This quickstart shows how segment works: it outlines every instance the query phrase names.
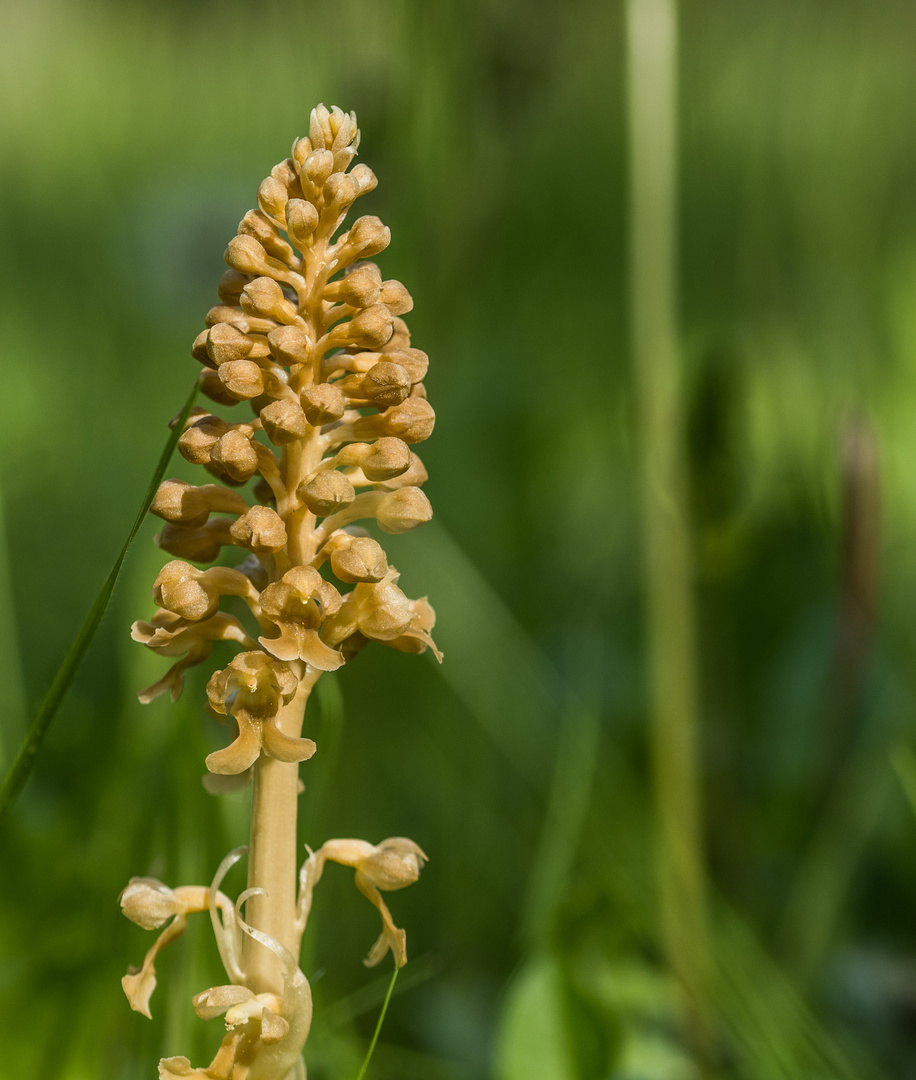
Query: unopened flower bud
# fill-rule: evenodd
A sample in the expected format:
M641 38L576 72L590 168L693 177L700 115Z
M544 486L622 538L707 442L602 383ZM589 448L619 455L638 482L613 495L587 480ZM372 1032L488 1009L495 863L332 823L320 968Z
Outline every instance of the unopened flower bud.
M351 170L350 175L353 179L357 181L360 195L369 193L376 187L378 182L374 173L370 167L362 163L357 165Z
M387 344L389 350L405 350L409 348L411 339L409 330L404 320L399 317L395 317L393 321L393 329L392 336Z
M359 456L358 464L366 477L372 482L384 481L403 474L411 464L411 451L405 442L395 437L382 437L372 444Z
M286 186L274 177L270 176L265 179L258 188L257 201L262 211L268 216L280 221L284 221L284 213L288 195Z
M178 479L167 479L161 483L150 507L150 512L168 521L179 522L190 526L203 524L211 513L245 513L248 507L243 497L233 490L214 484L196 486Z
M272 554L282 549L287 542L287 531L282 519L273 509L263 506L254 506L236 520L230 527L230 536L240 546L245 547L256 554Z
M311 111L310 116L309 136L312 144L315 148L325 149L330 146L333 140L330 124L330 114L325 106L321 104Z
M300 326L281 326L271 331L268 335L268 344L271 352L279 364L289 367L299 364L307 363L310 357L311 341L305 329Z
M210 309L205 317L205 323L208 328L212 327L219 323L227 323L243 334L254 334L265 335L276 326L274 318L262 318L243 311L238 306L216 305Z
M178 448L183 457L190 462L196 464L207 464L210 460L212 450L219 438L230 430L230 426L217 417L205 413L188 426L179 439Z
M210 366L214 366L207 350L207 346L209 341L209 328L202 331L197 335L192 344L191 354L194 359L203 364Z
M307 157L311 153L313 148L311 142L308 137L302 137L294 141L291 153L291 158L294 163L297 172L301 170Z
M293 323L297 316L296 306L287 299L278 283L269 277L258 277L246 285L240 296L240 304L243 310L253 315L272 319L285 324Z
M273 402L261 410L260 417L265 432L270 440L276 445L285 445L301 439L306 433L308 427L305 413L297 402L285 399Z
M222 547L231 543L228 520L224 518L214 518L200 526L194 527L178 523L167 522L161 531L155 535L155 541L160 548L177 557L204 563L212 562L218 558Z
M381 408L388 408L399 404L409 396L412 384L409 373L400 365L386 361L380 361L367 372L359 384L359 394Z
M342 530L333 534L320 550L318 558L322 560L329 558L332 571L339 580L348 583L381 581L388 571L387 555L379 543L372 538L364 536L354 536Z
M396 476L375 483L376 490L389 491L405 487L421 487L428 479L428 473L422 461L416 453L410 451L410 459L408 468Z
M379 301L387 307L393 316L399 316L413 310L413 300L405 286L398 280L388 280L382 283Z
M332 218L337 217L346 211L352 204L360 193L358 181L343 172L332 172L325 181L322 192L325 205L325 212Z
M329 150L323 148L315 150L309 155L300 171L300 178L303 184L310 184L313 191L320 192L333 171L334 165L333 155Z
M345 267L360 259L370 258L384 250L390 242L390 230L375 216L365 216L358 219L332 250L340 267Z
M271 177L279 182L287 192L298 188L298 170L295 163L290 156L273 167L270 173Z
M309 424L316 427L335 422L341 418L346 410L347 404L346 398L338 387L328 383L319 383L304 390L300 396L300 400Z
M339 352L326 355L323 364L324 377L329 377L340 371L345 371L364 376L377 362L387 362L396 364L408 372L412 384L417 384L425 377L428 367L428 357L419 349L395 349L391 339L386 344L384 352ZM399 320L395 319L392 323L396 324Z
M286 213L287 231L291 239L300 249L307 245L319 222L319 214L314 204L306 200L300 199L290 199L286 206Z
M356 497L352 483L341 473L331 470L321 472L311 480L300 485L297 493L310 511L319 517L326 517L350 505Z
M155 580L153 588L153 599L161 607L193 622L200 621L218 610L220 597L224 595L248 596L252 595L252 585L245 575L226 567L214 567L204 572L180 560L173 560L164 566Z
M357 151L355 147L350 146L334 152L334 166L335 172L345 173L349 168L355 158ZM357 194L361 194L362 190L358 190Z
M276 268L285 275L287 268L292 262L295 256L292 248L288 242L280 237L277 227L261 210L251 210L246 213L238 227L238 234L252 237L261 244L268 256L277 261Z
M378 348L385 344L391 335L392 317L387 308L382 304L375 304L359 312L353 319L339 324L329 334L329 346L353 346L365 349Z
M329 125L333 136L333 140L330 147L333 152L338 152L351 144L358 145L359 137L359 131L357 125L355 112L346 113L335 105L331 110L329 117Z
M355 113L345 113L336 105L329 111L323 104L313 109L310 115L309 137L313 146L317 148L327 148L336 152L353 143L358 143L359 132L357 127Z
M368 440L383 435L394 436L409 444L424 441L432 432L435 422L435 414L431 406L423 399L412 397L376 416L364 416L353 422L349 432L355 440Z
M218 295L224 304L231 306L237 306L241 292L249 280L247 276L231 269L224 272L218 287Z
M404 487L385 494L379 501L376 511L376 519L380 528L386 533L395 534L409 531L432 519L433 513L431 505L425 494L418 487Z
M227 390L216 371L206 367L199 377L199 385L201 393L215 403L224 406L232 406L238 403L238 398Z
M243 273L259 276L284 275L288 272L287 267L278 260L268 255L261 243L250 235L240 234L230 240L224 256L225 260L230 267Z
M218 377L232 396L238 399L248 400L263 396L265 389L262 369L255 362L247 360L237 360L221 364L218 370Z
M371 263L361 265L346 273L343 277L329 283L324 290L324 298L344 303L357 308L365 308L378 303L382 285L381 275L377 267Z
M209 461L217 465L233 479L241 482L250 479L258 470L258 457L250 439L239 430L233 429L216 440L210 452Z
M397 363L409 373L413 384L420 383L426 376L428 369L428 355L420 349L407 348L400 351L386 355L387 359Z
M220 323L210 328L207 334L206 345L206 352L212 363L217 367L225 363L245 359L252 352L253 344L248 338L234 327L227 323Z

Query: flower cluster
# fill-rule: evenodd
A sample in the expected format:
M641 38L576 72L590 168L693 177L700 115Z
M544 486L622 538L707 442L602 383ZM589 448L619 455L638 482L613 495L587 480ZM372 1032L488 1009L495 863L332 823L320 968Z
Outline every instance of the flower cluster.
M351 166L360 139L354 115L320 107L313 111L309 137L296 140L289 156L258 187L258 209L247 212L225 254L229 269L191 353L203 365L202 392L221 406L249 403L254 419L234 424L197 407L178 441L181 454L222 482L195 485L171 478L162 484L150 509L166 522L156 541L176 559L165 566L153 586L158 609L151 621L134 624L134 637L165 657L178 657L168 674L140 695L145 702L166 691L177 698L186 668L209 658L214 640L235 641L247 651L209 683L210 704L239 724L238 749L210 756L207 767L217 773L243 771L259 753L282 756L294 750L269 735L269 722L309 668L319 672L336 670L369 639L410 652L432 647L433 612L425 599L411 600L401 591L382 545L357 523L373 520L383 533L403 533L429 520L433 512L421 487L428 474L412 447L432 434L435 417L422 382L429 363L424 353L412 347L403 316L413 304L402 283L384 279L371 259L389 245L390 231L374 216L359 217L341 236L334 238L353 203L377 185L367 165ZM219 610L222 597L242 597L258 626L257 643L237 616ZM197 569L192 563L213 563L225 547L245 548L246 556L236 568ZM353 591L345 595L320 573L324 569ZM238 488L255 479L251 502ZM303 761L315 746L299 746Z
M191 355L203 366L200 387L215 408L248 404L251 416L234 423L200 407L190 415L177 445L185 460L203 466L212 481L197 485L169 478L159 488L150 510L164 522L156 543L174 557L157 576L152 592L158 610L132 627L133 638L174 663L164 676L139 694L145 703L168 691L174 701L182 691L185 670L210 658L214 641L232 642L239 651L206 685L210 708L234 724L234 738L205 759L214 780L246 779L261 760L300 763L315 754L316 744L301 733L305 699L318 676L342 667L370 640L407 652L438 651L431 636L435 618L428 601L405 596L382 545L365 524L389 534L406 532L429 520L433 512L422 489L427 473L414 448L432 433L435 417L423 387L428 357L413 347L403 317L413 304L402 283L384 279L372 259L389 244L389 231L375 216L360 217L343 233L340 228L353 203L377 185L367 165L353 165L359 140L355 116L320 106L311 113L309 136L295 141L290 157L272 169L224 255L229 267ZM155 982L153 962L160 947L183 931L189 912L209 909L231 985L207 990L193 1001L200 1017L224 1016L229 1033L210 1068L196 1071L184 1057L162 1061L160 1076L253 1077L294 1077L311 1018L309 987L288 945L241 918L245 900L268 893L255 882L234 904L218 890L226 864L210 888L171 889L151 879L133 879L120 900L126 915L148 929L168 924L141 967L124 978L130 1005L145 1014ZM330 841L309 856L301 872L293 939L301 938L315 886L328 859L356 868L356 885L382 913L383 933L368 959L375 963L390 949L398 966L406 961L404 933L396 928L379 892L415 881L425 857L414 842L397 837L376 847L357 840ZM244 968L244 936L277 956L275 981L268 992ZM243 550L235 566L210 565L235 548Z

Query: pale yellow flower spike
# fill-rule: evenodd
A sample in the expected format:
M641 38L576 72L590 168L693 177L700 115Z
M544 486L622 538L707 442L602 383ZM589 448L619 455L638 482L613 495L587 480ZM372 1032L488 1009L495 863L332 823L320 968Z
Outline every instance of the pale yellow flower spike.
M377 186L371 168L354 162L360 137L354 114L319 106L311 112L309 132L258 187L257 208L246 213L225 252L228 271L190 353L203 368L199 386L213 406L194 408L177 441L181 456L209 473L203 484L168 478L160 486L150 510L163 521L156 543L172 556L153 582L154 615L133 625L132 637L172 663L166 674L138 695L144 704L166 693L177 699L187 670L210 659L215 641L229 643L235 654L207 683L208 705L230 726L229 744L208 754L206 787L213 795L252 785L250 844L225 856L210 887L170 888L153 879L133 879L120 898L125 914L141 926L162 931L141 965L122 980L132 1008L148 1015L158 951L184 931L189 913L208 910L228 982L197 993L193 1005L201 1019L225 1018L226 1034L210 1066L195 1069L186 1057L172 1056L159 1063L160 1080L306 1080L301 1053L312 1022L311 992L297 960L315 889L327 859L354 868L357 886L381 913L383 932L365 962L376 963L390 950L398 967L406 962L406 935L394 923L381 894L416 881L426 856L413 841L395 837L375 846L359 840L328 840L300 866L296 839L299 768L318 748L303 730L309 693L320 675L343 667L371 640L408 653L434 652L435 615L426 598L410 599L401 589L382 543L386 535L408 532L429 520L433 511L422 489L428 474L414 447L431 435L436 418L423 385L429 358L412 345L404 317L414 304L402 283L384 278L372 259L389 245L390 231L373 215L342 226L354 202ZM219 890L228 870L247 853L249 885L235 904ZM230 422L211 411L241 405L247 415ZM236 564L207 566L236 549Z

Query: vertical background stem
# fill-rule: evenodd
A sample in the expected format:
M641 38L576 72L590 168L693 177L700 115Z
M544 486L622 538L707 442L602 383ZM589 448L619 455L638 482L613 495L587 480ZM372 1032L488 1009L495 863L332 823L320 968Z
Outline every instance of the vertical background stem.
M708 1016L704 975L707 949L700 805L695 620L680 401L677 313L676 9L674 0L627 0L630 155L630 317L636 400L639 420L645 547L647 649L654 789L658 825L657 852L663 940L671 967L685 991L688 1031L700 1059L709 1060Z

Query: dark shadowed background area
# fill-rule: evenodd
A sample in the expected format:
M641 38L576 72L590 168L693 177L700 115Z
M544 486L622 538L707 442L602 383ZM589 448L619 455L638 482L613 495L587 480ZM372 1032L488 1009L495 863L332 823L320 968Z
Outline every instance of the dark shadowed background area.
M423 451L435 521L389 545L407 592L433 601L445 663L371 647L341 674L324 677L311 723L320 752L305 767L300 840L411 835L431 856L420 883L389 898L411 948L369 1076L378 1080L689 1080L697 1076L661 943L652 857L655 791L648 766L637 441L627 329L625 36L620 2L515 0L33 1L7 5L0 45L0 388L0 671L3 768L117 554L198 365L188 355L223 271L222 253L263 178L287 153L319 101L355 110L379 188L358 207L390 225L393 243L378 263L413 293L412 340L431 356L428 390L439 424ZM685 0L680 9L680 194L682 390L697 602L710 943L709 1006L722 1078L900 1078L916 1074L916 814L916 715L916 6L860 0ZM115 898L132 874L202 884L246 833L245 795L213 799L200 787L204 756L227 737L205 713L201 669L176 706L135 700L164 666L127 636L131 621L151 615L150 585L163 561L148 521L131 552L108 615L17 806L0 828L0 1077L4 1080L142 1080L165 1052L209 1060L223 1029L194 1017L190 996L220 979L218 955L204 917L162 956L151 1021L130 1012L118 981L153 939L121 917ZM361 966L377 922L346 871L331 868L322 883L302 962L316 993L309 1080L355 1079L389 976ZM179 458L169 474L201 481Z

